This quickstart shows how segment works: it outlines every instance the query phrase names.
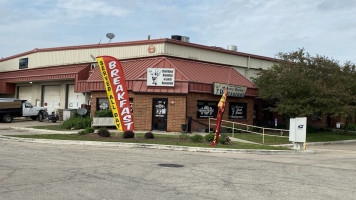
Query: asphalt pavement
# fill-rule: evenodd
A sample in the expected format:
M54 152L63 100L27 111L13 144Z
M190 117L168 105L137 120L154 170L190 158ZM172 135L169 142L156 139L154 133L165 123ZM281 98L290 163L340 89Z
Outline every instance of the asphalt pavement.
M335 151L328 149L318 149L316 154L282 155L237 154L189 152L117 147L31 143L0 140L0 199L9 200L54 200L71 199L75 200L104 199L191 199L213 200L218 199L323 199L354 199L356 195L356 161L355 146L351 146L349 150Z

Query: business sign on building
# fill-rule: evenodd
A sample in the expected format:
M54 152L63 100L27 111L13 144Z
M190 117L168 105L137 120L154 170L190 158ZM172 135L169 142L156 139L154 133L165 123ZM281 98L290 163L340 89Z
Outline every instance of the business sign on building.
M230 102L229 105L229 113L228 117L231 119L246 119L247 115L247 104L245 103L238 103Z
M244 97L246 93L247 87L243 86L233 85L224 84L220 83L213 83L213 94L216 95L222 95L227 87L228 87L228 91L227 96L238 97Z
M147 86L165 86L172 87L174 86L175 76L175 69L171 68L148 68L147 71Z

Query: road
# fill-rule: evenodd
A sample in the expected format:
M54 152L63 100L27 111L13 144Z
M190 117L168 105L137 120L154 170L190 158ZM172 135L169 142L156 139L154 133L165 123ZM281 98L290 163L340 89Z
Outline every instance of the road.
M4 141L0 140L0 200L37 199L141 199L284 199L356 199L356 143L348 144L310 147L317 153L309 155L269 155L183 152L149 149L102 147L79 145L62 145ZM164 167L159 164L181 165L174 167Z

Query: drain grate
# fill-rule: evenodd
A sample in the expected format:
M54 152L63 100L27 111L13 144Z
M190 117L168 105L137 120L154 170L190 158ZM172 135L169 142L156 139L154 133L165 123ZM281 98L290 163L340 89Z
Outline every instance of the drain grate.
M170 167L177 168L184 167L184 165L174 164L164 163L162 164L158 164L158 166L165 167Z

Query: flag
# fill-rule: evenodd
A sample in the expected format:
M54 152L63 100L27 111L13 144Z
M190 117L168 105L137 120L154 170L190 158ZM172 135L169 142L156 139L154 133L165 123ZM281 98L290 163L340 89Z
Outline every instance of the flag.
M98 56L97 59L105 85L108 97L117 129L121 131L134 131L134 126L133 117L131 111L130 103L124 75L121 64L116 58L108 56Z
M226 100L228 88L226 88L224 93L221 98L218 104L218 108L217 119L216 129L214 139L211 145L209 146L214 146L218 143L219 139L220 129L221 124L222 116L224 112Z

